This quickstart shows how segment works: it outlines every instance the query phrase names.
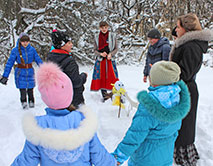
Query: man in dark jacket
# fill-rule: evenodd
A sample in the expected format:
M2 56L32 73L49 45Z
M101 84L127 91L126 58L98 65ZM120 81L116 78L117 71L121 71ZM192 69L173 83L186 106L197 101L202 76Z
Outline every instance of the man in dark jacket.
M163 60L164 60L168 61L169 57L169 54L171 49L168 38L163 37L162 38L160 33L157 29L153 29L148 32L148 39L151 45L150 46L148 49L148 51L146 57L146 62L145 67L143 72L144 74L143 82L147 82L147 76L148 76L152 65L157 62Z
M57 31L53 31L51 35L53 45L55 49L51 50L52 51L48 54L47 59L49 61L51 61L59 65L63 71L63 72L67 74L67 76L71 79L73 86L74 93L73 98L72 104L74 107L78 107L79 105L84 103L83 90L84 92L84 85L86 81L87 77L87 74L85 73L79 73L79 69L78 65L75 60L71 54L72 44L71 40L67 34L63 32Z

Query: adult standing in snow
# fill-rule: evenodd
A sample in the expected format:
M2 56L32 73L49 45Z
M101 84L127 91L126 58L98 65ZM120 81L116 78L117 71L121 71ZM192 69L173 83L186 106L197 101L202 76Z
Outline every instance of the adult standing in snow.
M14 161L10 166L36 166L39 164L43 166L89 166L93 165L98 166L116 166L116 159L110 154L107 151L100 141L97 135L97 118L95 114L85 106L83 106L77 110L68 110L73 98L73 89L71 79L55 64L50 62L42 64L36 73L36 79L41 97L44 103L49 107L45 109L46 115L33 117L33 115L28 115L24 116L23 123L24 134L26 135L26 141L22 152Z
M84 93L84 85L86 81L87 77L87 74L83 72L83 73L80 74L79 71L79 67L71 53L71 50L73 45L71 41L71 38L64 32L63 32L56 30L51 33L51 36L54 49L49 52L47 56L47 60L50 61L51 61L59 65L62 69L64 73L66 73L71 80L73 84L73 88L74 92L72 104L73 106L73 108L78 108L80 104L83 104L84 102L83 91Z
M189 113L183 120L181 128L179 132L179 135L176 141L175 146L174 161L175 159L176 164L183 166L195 166L199 157L197 150L194 143L195 139L196 121L197 108L198 100L198 91L196 81L196 75L199 71L201 67L203 58L203 53L206 53L208 46L208 41L212 40L213 36L213 32L210 30L202 30L198 17L194 14L190 13L189 14L183 15L177 18L177 25L176 30L178 38L175 41L175 43L171 51L170 56L171 61L177 63L181 69L181 73L180 77L187 85L191 95L191 108Z
M19 63L16 65L15 72L15 82L16 86L20 91L20 99L23 109L26 109L28 105L29 104L29 107L32 108L34 107L35 99L34 100L33 88L35 87L34 74L34 70L32 64L34 60L38 65L42 63L42 61L35 49L35 48L30 45L30 39L29 35L25 33L21 33L17 42L17 46L16 47L12 49L10 56L6 64L3 76L0 81L1 83L6 85L8 80L9 75L14 64L15 62ZM27 94L28 96L28 104L27 103Z
M150 45L148 49L148 51L146 55L146 60L145 67L143 73L144 74L143 81L146 82L147 82L147 77L149 74L151 66L152 65L157 62L163 60L169 61L169 53L171 49L170 47L169 40L165 37L161 37L161 35L157 28L156 30L155 28L148 32L148 39L150 43Z
M99 33L95 35L94 45L94 49L96 57L96 61L94 67L92 82L90 87L91 91L96 91L101 90L102 95L103 99L102 100L103 102L108 99L110 96L110 94L106 92L108 91L106 90L112 90L112 85L110 84L114 84L117 80L118 82L118 74L116 66L115 57L116 52L117 54L118 47L117 49L117 44L116 35L113 33L109 31L109 24L105 21L101 21L99 24L100 31Z

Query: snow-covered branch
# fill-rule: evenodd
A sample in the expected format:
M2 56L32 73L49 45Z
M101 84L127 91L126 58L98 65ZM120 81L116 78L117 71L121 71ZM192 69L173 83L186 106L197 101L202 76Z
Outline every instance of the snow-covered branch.
M18 13L21 14L32 14L33 15L44 14L46 10L46 8L38 9L38 10L26 8L21 8L20 12Z

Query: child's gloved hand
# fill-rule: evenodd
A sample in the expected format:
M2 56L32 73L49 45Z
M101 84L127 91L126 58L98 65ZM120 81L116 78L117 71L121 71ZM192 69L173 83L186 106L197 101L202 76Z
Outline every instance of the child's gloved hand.
M143 82L146 83L147 81L147 76L144 76L143 78Z
M4 77L3 76L0 80L1 83L5 85L7 84L8 78Z
M129 158L124 154L118 149L116 149L112 154L115 158L117 161L117 165L121 165Z

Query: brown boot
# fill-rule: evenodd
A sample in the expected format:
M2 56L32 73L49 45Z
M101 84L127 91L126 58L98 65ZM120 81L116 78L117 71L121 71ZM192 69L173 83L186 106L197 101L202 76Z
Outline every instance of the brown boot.
M112 99L112 97L113 93L111 92L109 93L105 93L103 98L102 101L103 102L104 102L109 99L113 100Z
M111 91L110 93L106 93L105 97L108 99L111 98L112 101L112 99L113 93Z

